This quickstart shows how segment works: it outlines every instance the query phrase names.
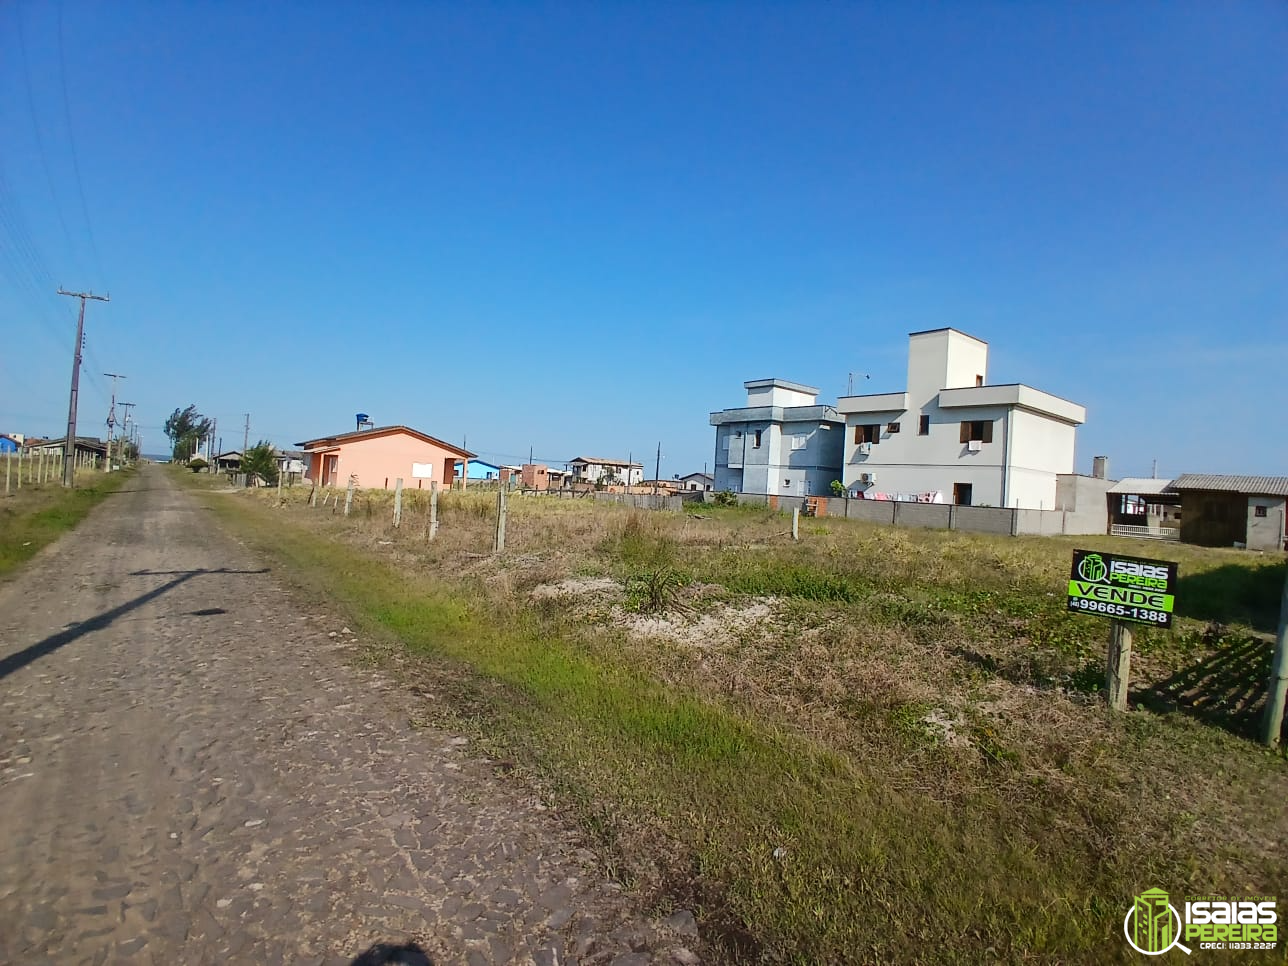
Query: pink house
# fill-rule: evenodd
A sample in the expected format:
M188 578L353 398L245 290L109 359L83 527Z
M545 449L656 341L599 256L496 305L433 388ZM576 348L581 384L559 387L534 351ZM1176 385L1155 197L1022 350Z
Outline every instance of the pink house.
M396 478L404 479L404 487L428 489L430 482L437 482L440 488L450 487L455 476L454 464L461 460L467 472L469 459L476 454L404 426L388 426L357 431L296 443L304 455L306 479L327 487L345 487L351 477L356 477L357 486L369 489L394 487Z

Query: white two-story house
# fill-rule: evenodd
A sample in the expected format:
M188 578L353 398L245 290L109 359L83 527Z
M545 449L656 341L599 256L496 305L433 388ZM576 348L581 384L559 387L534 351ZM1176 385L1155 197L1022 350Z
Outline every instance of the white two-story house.
M745 382L747 406L711 413L710 422L716 429L714 488L721 491L790 496L829 495L832 481L841 479L844 422L834 407L817 404L818 389L781 379L765 379Z
M634 486L639 484L643 478L643 466L639 462L593 457L580 456L569 461L567 465L573 481L580 483L610 484Z
M1023 384L990 385L987 381L988 343L949 327L913 333L909 337L907 390L900 392L841 397L836 408L845 418L844 483L856 495L1029 509L1055 509L1057 475L1073 472L1076 427L1086 421L1085 407Z

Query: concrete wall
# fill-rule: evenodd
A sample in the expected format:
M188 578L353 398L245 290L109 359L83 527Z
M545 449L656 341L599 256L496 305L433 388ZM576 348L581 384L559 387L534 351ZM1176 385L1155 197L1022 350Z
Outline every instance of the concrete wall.
M1248 499L1246 547L1251 550L1276 551L1288 548L1285 544L1285 518L1288 513L1288 502L1283 497L1265 496L1253 496ZM1257 516L1257 507L1264 508L1265 516Z
M680 495L627 494L623 493L595 492L592 498L597 502L610 503L634 507L639 509L670 510L678 511L682 509L684 501Z

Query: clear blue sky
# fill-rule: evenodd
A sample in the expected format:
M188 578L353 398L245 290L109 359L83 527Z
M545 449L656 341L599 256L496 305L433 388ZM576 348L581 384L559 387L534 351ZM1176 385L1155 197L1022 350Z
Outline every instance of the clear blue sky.
M633 454L649 466L661 440L664 476L696 470L713 457L709 411L744 404L743 380L776 376L816 385L833 402L852 371L871 374L862 391L903 389L908 331L951 325L992 343L991 382L1022 381L1087 405L1077 468L1106 453L1114 475L1207 471L1288 474L1288 5L1281 3L812 4L46 3L0 1L0 430L62 434L75 306L49 291L58 285L111 292L111 304L90 306L80 428L102 434L108 370L128 375L120 394L136 404L147 451L161 451L164 417L189 401L218 419L226 447L240 447L243 413L251 412L251 435L283 444L352 427L355 411L461 442L493 461Z

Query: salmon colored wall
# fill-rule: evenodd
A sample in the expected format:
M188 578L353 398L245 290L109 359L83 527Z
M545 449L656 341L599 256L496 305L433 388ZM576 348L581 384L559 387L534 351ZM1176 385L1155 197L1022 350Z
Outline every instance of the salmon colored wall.
M450 479L443 476L445 468L458 458L457 454L442 447L402 434L389 434L366 439L344 441L335 448L339 450L336 486L346 486L351 474L356 474L359 488L378 489L394 487L396 479L402 477L405 488L416 488L417 481L412 474L412 463L430 463L433 467L433 475L421 481L422 487L428 488L430 481L436 481L442 489L450 483ZM317 481L320 468L320 454L310 457L310 479Z

